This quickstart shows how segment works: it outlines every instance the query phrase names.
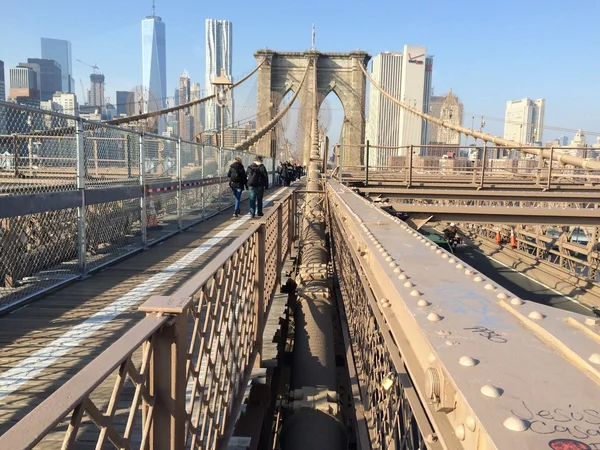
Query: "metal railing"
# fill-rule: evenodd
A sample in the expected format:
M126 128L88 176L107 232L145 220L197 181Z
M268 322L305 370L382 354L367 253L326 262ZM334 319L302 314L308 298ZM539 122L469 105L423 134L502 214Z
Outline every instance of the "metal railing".
M277 289L283 264L290 252L294 229L293 210L294 204L293 193L289 193L271 209L200 271L169 297L153 296L139 308L148 314L105 351L8 431L0 439L0 448L28 449L47 441L62 441L62 449L76 448L79 442L94 443L99 449L109 442L116 448L185 449L223 449L231 435L251 371L261 353L263 332L270 303Z
M31 298L149 246L229 207L232 201L226 176L230 162L236 156L241 156L245 167L253 161L254 154L183 141L176 138L147 134L66 115L0 102L0 311L12 308ZM276 161L265 157L265 165L273 175Z
M385 182L404 184L410 187L415 183L464 183L482 188L500 183L515 184L531 183L549 189L566 184L600 183L600 173L550 160L526 159L516 157L517 149L493 146L483 144L469 147L452 145L415 145L400 147L384 147L368 145L345 145L337 158L336 164L339 168L343 152L356 154L353 160L364 161L358 165L345 164L337 178L347 182L361 182L365 184ZM534 147L558 155L574 155L591 160L600 154L598 149L586 147ZM469 157L458 157L468 152Z

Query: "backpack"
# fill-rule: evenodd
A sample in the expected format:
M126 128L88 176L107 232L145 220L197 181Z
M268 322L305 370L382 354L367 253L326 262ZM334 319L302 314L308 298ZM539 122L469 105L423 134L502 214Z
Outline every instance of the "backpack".
M232 173L230 178L230 182L233 183L240 183L241 181L240 170L239 172L238 167L234 168L232 166Z
M260 170L258 170L259 166L253 164L249 165L247 170L248 174L248 185L254 187L259 187L265 185L264 181L264 176Z

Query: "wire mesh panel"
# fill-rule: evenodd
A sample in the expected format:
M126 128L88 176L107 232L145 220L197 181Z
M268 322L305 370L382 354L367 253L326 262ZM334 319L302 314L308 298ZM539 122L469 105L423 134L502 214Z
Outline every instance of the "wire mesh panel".
M139 183L139 173L140 169L139 158L139 134L113 127L83 120L83 135L85 162L85 180L86 188L98 188L123 185L134 185Z
M203 177L202 168L202 146L194 143L181 142L181 209L182 226L186 227L204 218L203 201L202 194L204 189L201 183Z
M35 214L0 219L0 311L15 304L32 295L44 291L76 277L79 272L77 264L77 214L75 209L71 208Z
M178 231L177 196L179 168L177 158L177 151L178 143L175 139L144 134L143 139L145 162L147 234L149 242L162 239Z
M13 194L29 194L70 190L76 187L76 137L75 121L67 116L0 102L0 195Z
M204 205L206 217L216 214L219 209L219 185L217 181L219 174L219 152L217 147L205 145L203 149L204 156L203 159L203 178L207 184L204 188Z

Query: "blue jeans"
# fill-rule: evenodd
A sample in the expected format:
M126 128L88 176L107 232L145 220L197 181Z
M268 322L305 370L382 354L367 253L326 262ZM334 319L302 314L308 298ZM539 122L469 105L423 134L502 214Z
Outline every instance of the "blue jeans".
M240 203L241 197L243 190L242 188L235 188L231 187L232 192L234 196L234 214L240 214Z
M263 203L264 187L255 187L249 186L249 205L250 213L253 217L255 214L262 215L263 213Z

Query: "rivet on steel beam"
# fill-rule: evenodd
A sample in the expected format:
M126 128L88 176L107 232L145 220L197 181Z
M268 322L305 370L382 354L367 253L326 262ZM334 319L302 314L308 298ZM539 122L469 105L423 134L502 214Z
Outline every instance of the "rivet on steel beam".
M497 298L500 299L504 300L505 299L508 297L505 293L501 292L497 294Z
M436 355L432 353L431 352L428 356L428 360L430 363L434 363L437 359Z
M495 286L490 283L488 283L483 287L487 290L494 290L495 288Z
M476 422L474 417L470 415L465 418L465 424L467 428L468 429L472 432L474 432L476 428Z
M477 276L472 279L476 282L482 282L483 280L484 279L480 276Z
M454 430L456 436L458 440L463 441L465 438L466 432L464 424L460 424L456 426Z
M397 263L396 262L392 260L393 261L389 262L389 267L397 267Z
M388 302L382 303L382 307L387 308L391 306L391 304L388 300Z
M430 242L425 242L425 244L428 248L429 247L432 245Z
M464 265L462 264L457 264L456 267L456 269L463 269L464 267Z
M412 282L408 281L404 283L404 287L409 288L415 287L414 286L414 284Z
M379 249L383 248L382 244L378 243L376 245L377 250L378 249Z
M449 258L448 257L448 256L445 252L443 255L442 253L442 258L445 259Z
M378 250L380 253L384 253L385 251L386 250L382 247L378 248Z
M431 304L427 301L423 299L420 299L417 303L418 306L422 307L426 307L430 305Z
M519 298L515 297L511 299L510 302L512 305L519 306L524 304L523 300L522 300Z
M416 297L418 297L422 294L417 290L412 290L410 293L411 296Z
M496 398L500 397L503 393L502 389L495 386L491 385L488 384L481 387L480 392L487 397Z
M459 360L460 365L467 367L472 367L478 364L479 361L469 356L462 356Z
M395 267L393 271L393 272L398 274L402 273L402 269L401 271L400 267Z
M432 251L437 249L437 246L435 245L431 245L430 247L430 251L431 249Z
M392 260L393 260L393 259L389 253L385 252L381 255L385 258L385 260L388 262Z
M440 250L439 248L437 251L436 249L436 254L441 254L442 252L441 248Z
M398 279L402 280L406 280L408 278L406 274L405 273L401 273L398 277Z
M529 422L523 419L513 416L509 416L503 423L504 427L512 431L521 432L526 431L529 427Z
M442 317L438 314L434 312L428 314L427 319L432 322L438 322L442 320Z
M452 264L456 263L456 260L453 258L451 258L447 261Z
M600 365L600 353L594 353L589 357L589 361L595 364L596 364Z
M527 316L530 318L536 320L540 320L544 318L545 316L541 313L537 311L533 311Z

